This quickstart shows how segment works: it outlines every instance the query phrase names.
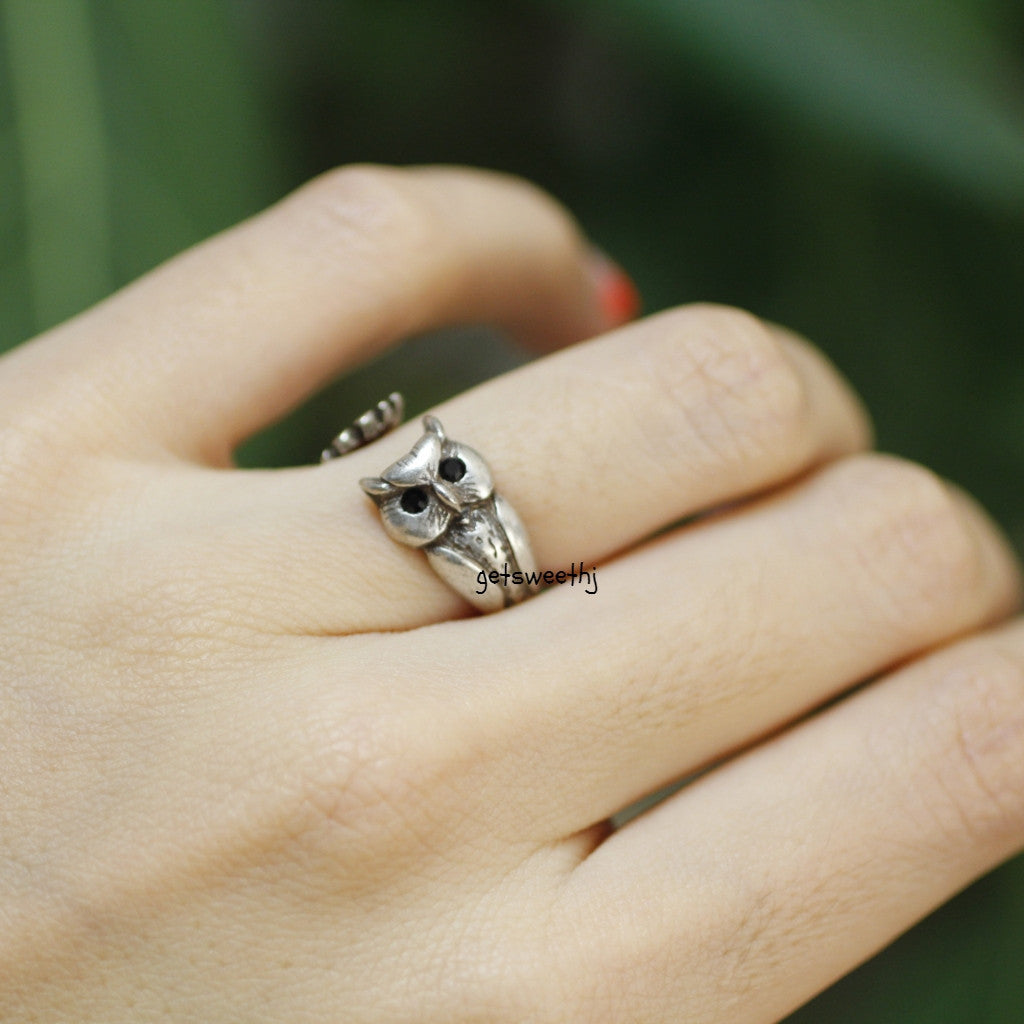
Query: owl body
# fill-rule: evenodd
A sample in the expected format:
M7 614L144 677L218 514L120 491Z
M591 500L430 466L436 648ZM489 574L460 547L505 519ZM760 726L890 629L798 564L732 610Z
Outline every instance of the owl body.
M523 525L509 503L495 493L489 470L483 458L473 448L447 438L439 421L430 416L424 418L425 433L408 454L387 468L380 477L366 478L360 483L377 504L385 530L398 542L424 550L434 571L469 602L484 611L496 610L521 600L535 589L525 582L514 583L512 573L534 572L536 567ZM490 572L500 573L503 582L496 584L489 579Z

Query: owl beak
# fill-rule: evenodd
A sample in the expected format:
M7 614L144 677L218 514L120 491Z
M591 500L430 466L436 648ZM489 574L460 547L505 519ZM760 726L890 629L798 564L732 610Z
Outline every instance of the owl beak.
M464 507L457 492L449 483L438 477L431 482L432 489L442 501L447 506L455 512L461 514Z

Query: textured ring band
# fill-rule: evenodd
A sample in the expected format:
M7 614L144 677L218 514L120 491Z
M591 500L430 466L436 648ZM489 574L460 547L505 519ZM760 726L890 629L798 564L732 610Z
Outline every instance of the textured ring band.
M404 415L404 397L398 392L392 392L387 399L381 401L372 409L362 414L350 426L343 429L321 453L321 463L346 455L393 429L400 424Z
M536 583L527 583L527 573L536 579L536 567L524 526L511 505L495 491L491 472L484 458L470 446L448 438L439 420L430 415L423 417L424 433L408 453L386 468L378 477L363 478L359 484L377 505L385 531L396 542L424 550L432 569L457 593L481 611L494 611L522 601L536 591ZM393 428L401 418L402 396L394 393L343 431L323 454L324 460L349 453Z

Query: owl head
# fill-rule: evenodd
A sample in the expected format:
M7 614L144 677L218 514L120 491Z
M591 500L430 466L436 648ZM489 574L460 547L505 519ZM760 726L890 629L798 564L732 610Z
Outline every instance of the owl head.
M408 453L386 469L380 477L363 478L359 483L377 505L386 531L396 541L414 547L422 547L444 534L453 519L469 508L487 500L493 494L493 482L485 461L473 448L446 438L441 422L429 415L422 418L425 432Z

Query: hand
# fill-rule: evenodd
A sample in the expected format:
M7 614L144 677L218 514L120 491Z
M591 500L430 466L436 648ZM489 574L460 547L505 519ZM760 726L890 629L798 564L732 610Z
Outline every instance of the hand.
M791 335L726 308L690 307L654 316L546 358L448 402L436 412L453 436L480 450L531 532L540 567L597 566L598 594L561 586L493 616L476 616L431 572L422 554L391 542L358 484L408 450L421 431L416 422L330 465L258 473L230 469L234 446L330 377L404 335L440 322L494 320L554 348L603 328L585 245L561 210L526 185L467 171L351 169L325 176L262 216L172 262L105 303L0 361L2 696L0 872L0 1016L5 1020L652 1022L776 1021L1024 842L1024 629L1015 624L953 642L1009 615L1018 598L1016 569L1001 539L972 503L923 469L863 451L869 432L857 401L821 355ZM701 778L618 830L604 823L639 797L712 765ZM862 681L875 678L855 695L816 711ZM728 506L651 538L681 519Z

